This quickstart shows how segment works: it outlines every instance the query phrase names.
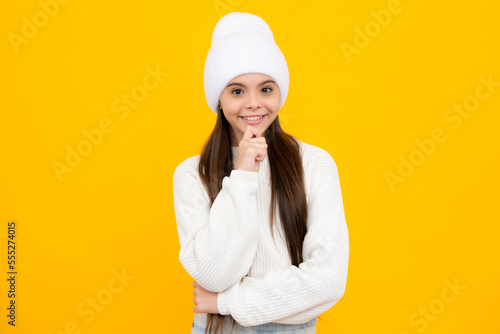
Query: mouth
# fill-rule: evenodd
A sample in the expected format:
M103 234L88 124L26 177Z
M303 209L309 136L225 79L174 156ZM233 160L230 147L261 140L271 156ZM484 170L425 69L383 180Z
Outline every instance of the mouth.
M245 123L250 124L258 124L268 115L254 115L250 116L239 116Z

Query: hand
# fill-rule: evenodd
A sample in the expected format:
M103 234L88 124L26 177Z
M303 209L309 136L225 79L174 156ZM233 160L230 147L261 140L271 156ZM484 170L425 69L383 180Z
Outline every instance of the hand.
M196 306L192 309L196 313L213 313L218 314L219 312L217 306L217 299L218 293L211 292L206 290L199 285L196 281L193 281L193 286L194 288L193 293L194 297L193 301Z
M260 130L256 128L249 125L246 129L241 140L239 144L237 161L235 169L240 170L252 171L256 172L259 170L260 162L264 159L267 154L267 145L265 137L262 137Z

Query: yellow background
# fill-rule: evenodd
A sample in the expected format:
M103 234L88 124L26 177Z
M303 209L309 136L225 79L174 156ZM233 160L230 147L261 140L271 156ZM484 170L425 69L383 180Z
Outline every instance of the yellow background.
M203 89L203 69L214 26L221 15L229 11L251 12L262 17L270 26L288 64L290 75L289 96L279 115L285 131L303 141L328 150L338 166L350 239L350 259L346 295L319 320L317 333L499 333L498 301L500 297L498 259L499 188L500 26L498 1L428 1L275 1L241 0L201 1L131 1L127 2L67 1L56 8L53 1L4 1L0 6L1 97L0 102L0 285L1 333L189 333L193 316L192 281L178 260L179 244L173 208L172 179L174 168L185 159L198 153L214 126L215 115L207 106ZM7 325L7 222L17 222L17 316L15 328ZM482 76L497 83L469 116L447 122L444 117L455 104L472 103ZM140 94L149 67L167 73L128 114L115 108L125 94ZM78 148L92 151L59 179L53 167L54 162L66 164L67 147ZM391 187L385 175L398 172L401 159L420 159L411 173ZM84 130L92 131L108 120L113 126L98 145L86 148ZM425 156L415 141L429 140L437 127L447 136ZM373 14L390 8L394 10L387 25L378 24ZM113 274L124 270L131 277L121 286ZM454 294L446 285L456 280L463 287ZM347 44L358 50L347 57L341 49ZM92 319L88 300L99 299ZM369 43L357 35L369 28ZM488 91L484 86L478 90L483 98ZM29 31L26 22L39 24Z

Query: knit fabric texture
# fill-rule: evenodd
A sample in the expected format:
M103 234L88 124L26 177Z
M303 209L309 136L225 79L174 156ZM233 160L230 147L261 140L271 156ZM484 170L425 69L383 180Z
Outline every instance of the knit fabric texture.
M174 206L180 246L179 259L188 274L208 291L218 292L217 303L219 313L223 315L231 314L236 321L243 326L253 326L270 322L293 324L305 323L329 309L338 302L345 292L349 252L348 234L337 167L335 161L326 150L297 140L300 146L305 175L305 185L308 210L307 232L303 244L303 262L298 266L292 266L278 212L274 224L274 241L271 234L269 212L271 194L269 161L267 154L257 172L232 169L230 175L223 178L222 188L212 206L198 174L199 155L188 158L176 167L173 177ZM239 147L232 147L235 166Z
M222 17L217 23L212 34L212 43L206 58L204 72L204 87L206 99L210 109L216 113L220 97L226 85L233 79L241 74L254 73L266 74L275 80L280 92L280 108L282 107L288 94L289 76L287 64L284 56L274 40L273 34L267 23L257 15L239 12L231 12Z

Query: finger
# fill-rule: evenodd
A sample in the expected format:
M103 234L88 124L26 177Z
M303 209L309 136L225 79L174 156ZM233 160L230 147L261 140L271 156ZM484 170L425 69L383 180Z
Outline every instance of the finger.
M258 145L257 147L253 147L255 151L255 157L260 157L262 160L266 156L268 152L267 151L267 147L264 143L264 145Z
M262 137L255 138L251 138L248 140L252 145L254 147L267 150L268 146L265 137L261 136Z
M249 125L246 129L243 135L242 139L251 139L255 136L257 138L261 137L261 131L258 129Z
M247 126L244 133L242 137L242 139L250 139L254 137L254 133L252 132L252 128L251 126Z
M259 153L264 152L262 153L266 153L268 149L268 146L266 142L264 141L259 140L262 139L266 139L263 137L259 138L255 138L251 139L252 147L256 149Z

